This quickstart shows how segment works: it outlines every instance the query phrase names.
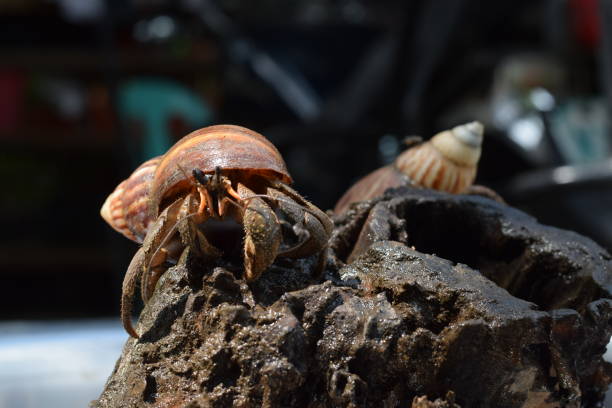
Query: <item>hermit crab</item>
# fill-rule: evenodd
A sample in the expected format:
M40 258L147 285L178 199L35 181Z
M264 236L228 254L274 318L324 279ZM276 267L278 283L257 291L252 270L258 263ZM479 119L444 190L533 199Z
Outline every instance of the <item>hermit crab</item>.
M337 203L334 210L335 214L343 214L353 202L367 200L381 195L389 188L410 185L434 189L456 194L463 193L473 193L485 195L498 201L503 201L496 193L485 187L472 185L476 175L478 162L480 158L483 135L483 125L478 122L472 122L438 133L426 142L420 142L419 138L412 138L408 139L409 148L397 157L392 164L376 170L363 178L351 187L340 199Z
M203 227L208 220L222 220L233 219L244 227L243 254L246 280L256 280L279 256L297 258L318 254L319 260L318 267L322 269L328 240L332 230L332 222L326 214L301 196L289 186L292 179L280 154L273 144L257 132L235 125L217 125L194 131L180 140L165 154L144 163L108 197L101 210L102 217L114 228L129 238L143 244L129 264L123 284L121 314L124 327L132 337L139 337L131 323L130 314L134 289L139 279L144 302L151 297L157 280L165 270L166 261L177 258L186 246L205 259L221 256L222 251L209 240ZM288 230L295 236L290 245L286 244L283 233Z

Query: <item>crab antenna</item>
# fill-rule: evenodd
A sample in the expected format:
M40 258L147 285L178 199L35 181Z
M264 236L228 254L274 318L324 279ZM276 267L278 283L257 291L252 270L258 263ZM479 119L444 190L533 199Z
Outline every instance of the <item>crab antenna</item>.
M181 173L185 176L186 179L189 179L190 178L187 173L179 163L177 163L177 167Z

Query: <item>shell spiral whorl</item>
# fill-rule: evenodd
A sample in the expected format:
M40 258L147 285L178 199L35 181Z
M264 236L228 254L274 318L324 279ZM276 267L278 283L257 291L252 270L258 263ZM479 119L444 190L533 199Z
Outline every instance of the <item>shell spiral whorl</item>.
M161 156L150 159L142 164L125 180L119 184L113 192L108 196L101 209L100 213L103 219L113 228L131 240L142 243L146 234L149 224L153 219L148 212L148 201L149 197L150 183L153 178L155 171L161 159Z
M340 214L347 210L352 202L368 200L381 195L388 189L410 184L457 194L465 192L474 181L480 156L483 136L483 125L478 122L471 122L437 134L428 141L410 148L399 155L393 164L378 169L363 178L345 192L335 206L334 213Z
M478 122L471 122L437 134L429 141L406 151L399 156L394 163L394 167L409 178L413 183L420 186L457 194L466 190L473 182L476 176L477 166L481 153L481 147L483 135L483 126Z

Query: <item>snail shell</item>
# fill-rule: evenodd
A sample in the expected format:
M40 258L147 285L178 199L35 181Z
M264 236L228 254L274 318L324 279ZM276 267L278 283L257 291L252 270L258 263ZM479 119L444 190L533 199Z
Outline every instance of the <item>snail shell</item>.
M287 170L285 162L276 147L262 135L249 129L233 125L216 125L197 130L180 139L161 159L155 171L150 190L149 212L152 217L156 217L163 208L164 203L190 191L192 187L191 169L197 168L208 174L214 173L216 167L221 168L227 174L233 173L232 179L238 178L243 180L256 175L290 184L292 180Z
M349 189L341 198L336 205L334 212L340 214L347 210L350 204L354 202L367 200L382 195L386 189L411 184L456 194L462 193L471 186L476 176L477 166L481 153L481 148L483 136L483 125L478 122L470 122L439 133L434 136L428 141L411 148L399 155L393 164L381 168L364 177Z
M153 178L156 168L161 159L161 156L150 159L142 164L125 180L119 184L113 192L108 196L101 209L100 213L103 219L113 228L131 240L142 243L148 229L149 224L153 219L148 212L148 200L150 187L150 183Z
M191 169L198 168L205 173L214 173L216 166L227 172L232 172L242 181L256 175L290 184L292 180L285 163L275 146L260 134L243 127L232 125L218 125L197 130L182 138L164 155L148 160L136 169L129 178L120 183L104 203L100 212L104 220L116 230L131 240L142 243L147 232L150 222L155 219L164 203L191 191Z

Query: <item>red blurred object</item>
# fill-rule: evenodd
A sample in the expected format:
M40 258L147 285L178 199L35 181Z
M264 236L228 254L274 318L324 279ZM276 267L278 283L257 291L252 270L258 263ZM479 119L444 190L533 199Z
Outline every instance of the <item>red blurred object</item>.
M22 112L25 98L25 74L15 71L7 71L0 71L0 132L7 134L11 134L16 128Z
M599 44L601 34L599 12L599 0L569 0L569 16L572 29L579 43L590 50L594 50Z

